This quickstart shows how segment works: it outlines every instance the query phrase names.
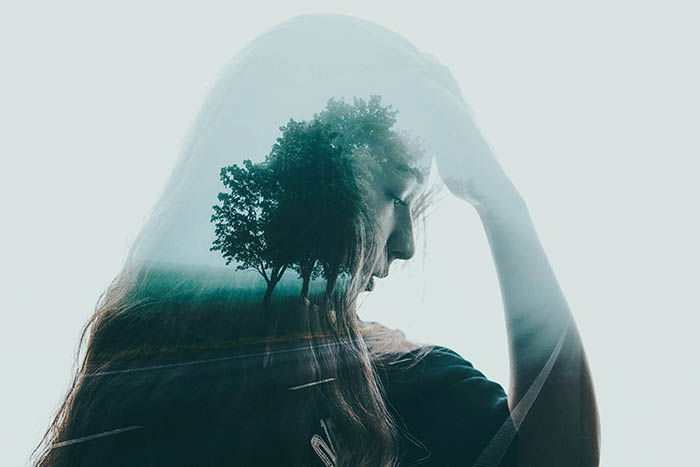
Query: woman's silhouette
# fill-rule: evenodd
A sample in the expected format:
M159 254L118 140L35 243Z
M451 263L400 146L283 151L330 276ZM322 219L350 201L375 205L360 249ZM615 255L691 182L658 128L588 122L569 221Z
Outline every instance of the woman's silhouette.
M43 466L116 465L368 465L596 465L598 460L598 421L590 376L576 326L532 225L525 204L477 128L450 71L400 37L371 23L339 15L302 15L259 36L228 64L199 114L167 187L131 250L123 269L102 297L86 329L85 353L71 388L40 449L38 463ZM426 180L433 156L445 185L453 194L475 207L484 223L501 283L510 347L512 383L509 395L449 348L408 343L400 331L361 321L355 312L358 294L372 290L374 277L385 277L393 260L409 260L414 254L413 229L433 193Z

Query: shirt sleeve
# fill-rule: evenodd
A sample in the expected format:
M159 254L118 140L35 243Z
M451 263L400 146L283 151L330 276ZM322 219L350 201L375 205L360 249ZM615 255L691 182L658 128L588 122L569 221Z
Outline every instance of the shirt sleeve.
M406 428L411 435L424 445L424 450L412 443L407 450L410 461L400 465L443 466L514 466L517 441L510 417L506 393L499 384L488 379L469 362L451 349L438 346L414 369L403 374L395 374L392 382L393 404Z

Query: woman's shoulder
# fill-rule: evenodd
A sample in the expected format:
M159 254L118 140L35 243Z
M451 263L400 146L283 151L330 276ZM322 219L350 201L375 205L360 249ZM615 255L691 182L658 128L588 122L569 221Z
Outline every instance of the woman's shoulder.
M426 345L408 351L392 362L388 362L385 366L387 370L384 375L388 379L387 383L398 389L403 389L412 392L426 392L473 389L475 391L489 391L493 396L505 397L505 392L500 384L490 380L468 360L464 358L461 354L449 347L441 345Z
M425 449L407 441L405 446L408 458L417 459L429 453L428 465L471 465L487 446L493 437L509 419L510 415L506 393L500 384L489 379L470 362L456 351L446 346L434 345L407 352L404 357L405 361L397 364L385 373L384 384L389 401L401 423L414 439L418 439ZM422 357L416 363L409 362L422 353ZM509 452L505 458L512 459L513 453Z

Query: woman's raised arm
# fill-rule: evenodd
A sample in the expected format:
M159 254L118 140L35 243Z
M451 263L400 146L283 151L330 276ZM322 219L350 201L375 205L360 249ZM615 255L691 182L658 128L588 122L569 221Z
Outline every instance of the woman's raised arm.
M514 189L476 206L483 223L497 270L505 312L510 350L511 384L509 395L509 404L519 439L519 464L525 466L597 466L599 456L599 437L598 418L592 382L582 342L569 307L536 233L525 203Z
M582 342L569 307L537 235L525 202L498 162L463 101L433 83L427 82L433 92L436 106L430 114L439 130L450 137L435 138L435 157L442 179L453 194L473 205L479 214L486 232L497 270L504 307L510 350L511 383L509 398L512 420L518 434L519 466L596 466L599 458L599 422L593 387ZM453 142L448 146L439 143L448 140Z

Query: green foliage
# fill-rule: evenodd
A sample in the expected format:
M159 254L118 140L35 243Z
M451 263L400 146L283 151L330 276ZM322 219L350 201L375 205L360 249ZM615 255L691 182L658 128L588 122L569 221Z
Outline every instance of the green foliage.
M361 235L358 231L358 219L370 216L367 202L374 184L374 176L385 167L390 166L413 170L413 163L421 154L420 145L392 129L398 112L389 106L382 106L380 96L371 96L368 102L355 98L353 104L331 98L324 109L310 121L291 120L280 128L281 133L263 163L255 164L246 159L241 167L235 165L221 169L221 181L230 190L217 196L222 206L215 206L212 220L216 225L216 237L212 249L221 251L228 264L234 259L239 262L238 269L255 268L273 288L286 267L294 269L303 280L301 296L307 296L310 279L323 275L327 280L331 291L338 275L352 270Z
M372 95L368 101L358 98L353 98L353 104L346 103L343 99L330 98L325 109L313 117L329 125L338 134L337 143L353 153L368 156L361 162L371 165L371 173L376 173L377 168L389 165L399 166L412 171L418 176L423 176L417 172L417 164L424 154L422 143L417 137L411 137L407 132L399 131L393 129L398 111L393 109L391 105L387 106L381 106L381 96Z
M292 120L281 128L282 134L273 147L266 162L281 185L281 195L271 234L276 243L283 244L291 256L294 267L305 281L315 272L315 260L323 266L324 276L328 279L342 269L353 227L353 221L362 201L359 196L353 168L352 154L345 147L338 144L338 133L329 125L315 119L310 122L296 122Z

